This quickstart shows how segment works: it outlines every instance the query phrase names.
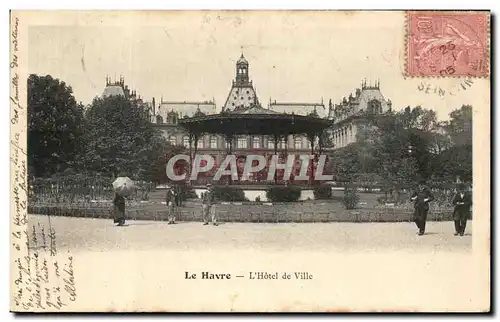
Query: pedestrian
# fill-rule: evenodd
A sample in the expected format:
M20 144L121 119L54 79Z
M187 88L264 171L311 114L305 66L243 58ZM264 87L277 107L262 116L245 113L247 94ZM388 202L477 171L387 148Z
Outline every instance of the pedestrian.
M167 186L166 201L167 206L168 210L168 224L175 224L175 195L170 186Z
M472 203L472 197L470 193L466 190L466 186L464 184L460 184L457 189L457 191L451 203L454 205L454 210L453 217L455 225L455 236L459 235L463 237L466 228L467 220L470 215L470 211Z
M211 184L207 184L206 187L207 187L207 191L203 194L202 199L202 207L203 225L208 225L209 221L209 215L211 215L211 219L214 226L218 226L216 214L215 199L213 189Z
M426 221L429 208L429 203L434 200L434 196L429 189L424 183L421 183L417 191L413 193L411 199L414 203L414 212L413 216L414 221L417 226L418 230L418 235L420 236L425 234Z
M124 226L125 222L125 198L119 194L115 193L115 197L113 202L114 206L114 223L117 223L117 226Z

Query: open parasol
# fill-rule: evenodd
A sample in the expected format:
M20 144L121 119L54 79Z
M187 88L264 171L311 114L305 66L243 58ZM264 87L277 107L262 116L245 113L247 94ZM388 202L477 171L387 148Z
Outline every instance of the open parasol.
M128 177L118 177L112 184L115 192L119 195L125 197L129 196L134 192L136 187L134 181L132 180Z

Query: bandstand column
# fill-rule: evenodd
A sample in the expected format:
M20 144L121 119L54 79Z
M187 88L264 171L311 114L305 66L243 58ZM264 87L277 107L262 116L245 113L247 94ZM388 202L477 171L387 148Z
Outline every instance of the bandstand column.
M233 136L232 134L226 134L225 137L227 143L227 153L226 157L232 154ZM228 184L231 184L232 182L232 175L230 175L228 180Z
M318 133L310 133L307 135L310 142L311 150L311 154L313 157L313 159L310 160L310 174L309 178L310 184L312 184L314 176L314 157L315 140L318 135L316 134Z
M274 155L278 156L278 145L280 142L280 135L278 133L274 133L273 138L274 136ZM274 179L276 185L277 183L277 171L275 171L274 175Z
M196 132L194 132L193 138L194 152L193 156L191 156L192 163L194 162L198 151L198 142L200 137L200 133ZM195 164L193 165L197 167L197 164Z
M193 158L192 151L192 147L194 139L194 135L192 131L190 130L188 134L189 146L189 160L187 173L187 177L186 177L188 185L190 185L190 179L192 168Z

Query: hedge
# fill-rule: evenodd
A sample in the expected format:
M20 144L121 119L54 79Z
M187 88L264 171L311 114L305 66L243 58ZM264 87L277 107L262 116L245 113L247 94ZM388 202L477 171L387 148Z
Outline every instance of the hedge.
M275 186L277 187L272 187L267 190L266 195L267 199L272 202L293 202L297 201L300 197L301 193L301 189L299 187L291 186L279 187L281 186Z

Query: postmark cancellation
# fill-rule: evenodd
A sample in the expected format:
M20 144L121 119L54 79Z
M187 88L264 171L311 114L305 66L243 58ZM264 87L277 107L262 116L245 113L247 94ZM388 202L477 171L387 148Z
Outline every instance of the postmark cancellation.
M406 15L406 76L415 77L489 77L489 61L490 51L489 47L490 21L490 13L486 11L408 11Z

